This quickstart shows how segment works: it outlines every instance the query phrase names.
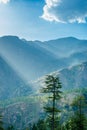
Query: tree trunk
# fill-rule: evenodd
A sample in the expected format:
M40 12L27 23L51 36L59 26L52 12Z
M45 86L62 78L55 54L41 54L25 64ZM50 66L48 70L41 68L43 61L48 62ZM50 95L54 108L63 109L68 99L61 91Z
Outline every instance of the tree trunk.
M53 97L53 109L52 122L52 130L55 130L55 84L54 84Z

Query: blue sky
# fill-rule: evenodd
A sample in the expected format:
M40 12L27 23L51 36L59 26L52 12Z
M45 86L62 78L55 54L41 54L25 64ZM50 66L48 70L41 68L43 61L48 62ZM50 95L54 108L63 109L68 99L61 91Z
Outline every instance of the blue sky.
M73 36L82 39L87 39L87 1L85 0L72 0L74 1L66 0L0 0L0 36L7 35L16 35L22 38L24 38L28 40L40 40L44 41L45 40L54 39L62 37Z

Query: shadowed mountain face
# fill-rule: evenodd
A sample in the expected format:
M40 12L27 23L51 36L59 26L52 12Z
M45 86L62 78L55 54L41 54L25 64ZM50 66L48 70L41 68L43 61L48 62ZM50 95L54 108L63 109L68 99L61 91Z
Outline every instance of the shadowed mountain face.
M23 79L21 78L20 77L11 67L11 66L8 65L5 60L1 57L0 58L0 100L13 98L22 96L26 96L32 92L32 88L31 85L25 83Z

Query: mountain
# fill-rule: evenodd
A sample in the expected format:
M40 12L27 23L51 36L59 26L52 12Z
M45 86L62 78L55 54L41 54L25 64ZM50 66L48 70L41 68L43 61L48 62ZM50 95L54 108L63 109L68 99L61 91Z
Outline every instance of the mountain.
M76 89L80 88L78 89L87 88L87 62L84 62L78 65L66 68L59 71L56 71L52 73L49 74L52 74L57 75L59 77L62 84L62 89L63 91L67 91L75 89ZM34 86L36 86L36 89L38 93L39 93L38 89L39 90L42 88L40 87L44 87L45 76L43 77L42 77L31 84Z
M3 123L4 121L6 126L7 126L11 124L15 126L17 128L22 130L31 124L35 122L40 118L44 118L43 107L44 103L47 101L45 96L39 93L45 79L45 74L53 74L53 73L60 77L60 81L61 81L63 87L62 90L64 95L63 96L60 103L58 104L63 111L62 115L62 119L66 121L68 114L67 114L69 111L71 116L71 108L70 103L72 103L73 98L78 95L83 89L87 98L87 88L86 90L87 84L87 41L85 40L81 40L71 37L64 38L48 41L43 42L39 41L26 41L25 39L21 39L16 36L5 36L0 38L0 107L0 111L3 115ZM76 91L79 90L78 92Z
M31 97L17 98L14 100L12 99L8 101L7 100L3 103L2 101L2 104L6 105L5 106L5 107L2 105L4 107L0 107L0 113L3 113L4 126L6 127L12 125L16 128L15 129L23 130L27 128L27 126L28 128L30 124L36 123L39 119L40 117L41 107L40 105L41 101L39 101L37 97L33 97L29 96ZM0 104L1 105L1 101Z
M32 89L33 90L30 84L25 83L25 81L19 76L17 72L12 69L11 66L9 66L7 62L0 56L0 100L2 100L14 98L22 96L26 96L31 93L32 93Z
M86 88L87 86L87 62L85 62L79 65L74 66L69 68L64 69L58 72L58 77L59 75L61 82L62 80L63 88L68 90L69 89L84 88Z
M87 50L79 52L78 51L72 54L70 54L70 56L62 58L62 62L63 60L67 65L67 67L74 66L87 61Z
M87 40L82 40L72 37L64 37L66 38L62 38L48 41L43 42L37 41L35 41L35 43L49 51L55 55L55 57L59 58L66 64L65 68L66 66L68 67L74 65L72 66L76 65L81 64L79 63L86 62L87 60Z
M44 48L46 48L52 52L56 55L62 57L67 57L71 55L72 54L83 51L87 51L87 40L82 40L72 37L66 37L64 38L57 39L55 40L45 41L44 43L46 47Z
M71 37L64 38L53 40L43 42L39 41L27 41L23 39L20 39L16 36L4 36L0 38L0 52L3 57L7 60L11 67L17 71L23 78L24 79L28 81L35 80L40 77L45 75L51 72L62 69L65 67L71 66L73 64L74 66L74 63L78 64L84 61L86 61L86 57L84 60L84 56L81 60L80 57L76 57L75 54L78 53L87 52L87 40L81 40Z
M72 54L66 59L70 62L68 63L72 63L70 64L72 65L80 63L87 61L87 50L85 51L77 52L73 54Z
M33 80L50 72L64 67L65 66L66 66L64 62L60 59L58 59L58 58L54 56L54 54L41 47L35 43L34 42L22 40L15 36L5 36L0 38L0 52L1 54L8 62L22 77L28 81Z
M66 38L62 38L48 41L42 42L38 41L34 41L36 45L40 46L41 47L52 53L53 55L59 59L60 59L66 64L65 68L66 66L68 67L73 65L77 65L83 62L86 62L87 60L87 40L82 40L72 37L64 37Z
M16 36L5 36L0 38L0 71L1 95L1 99L6 98L4 99L19 96L27 95L31 92L29 91L34 91L38 89L39 83L37 79L45 75L54 72L58 71L56 72L60 73L60 77L63 84L64 82L64 88L68 88L68 89L76 87L76 88L80 86L81 87L86 86L86 66L85 67L83 63L84 68L83 71L79 70L79 66L71 67L70 69L70 66L77 64L81 64L83 61L86 64L87 58L86 60L87 54L87 41L85 40L81 40L71 37L63 38L55 40L47 41L43 42L39 41L27 41L23 39L20 39ZM7 87L11 88L7 90L9 90L10 91L6 91L6 88ZM82 77L84 80L84 82L82 82ZM28 86L29 87L24 87L24 86ZM32 85L31 81L33 81ZM66 69L63 68L68 68Z

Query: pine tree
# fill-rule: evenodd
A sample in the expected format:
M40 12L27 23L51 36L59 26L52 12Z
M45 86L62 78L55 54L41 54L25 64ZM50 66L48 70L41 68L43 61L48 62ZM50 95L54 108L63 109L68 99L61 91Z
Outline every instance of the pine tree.
M57 106L57 101L61 98L61 94L62 92L60 90L62 86L60 82L58 77L56 76L51 75L47 75L46 78L45 82L45 86L42 90L43 93L47 93L48 95L48 99L50 103L50 104L44 107L45 112L47 113L47 118L48 116L47 120L49 123L49 127L50 125L51 130L55 130L56 129L59 122L58 115L58 114L60 111Z
M38 130L36 125L34 124L32 128L32 130Z
M37 123L37 126L38 130L47 130L45 122L43 120L39 120Z
M87 112L87 102L85 97L83 96L85 95L79 95L79 96L75 98L72 104L72 106L74 114L66 123L64 127L64 130L87 130L87 117L85 116L85 112Z
M73 104L74 114L74 118L73 116L72 121L73 127L72 125L73 129L74 130L74 125L76 129L77 130L86 130L87 128L87 119L85 115L85 112L87 112L87 102L85 97L83 96L85 95L80 94L82 95L80 95L74 100L72 106Z
M2 116L0 114L0 130L4 130L3 125Z
M13 126L14 125L9 125L11 126L8 126L7 130L15 130Z

